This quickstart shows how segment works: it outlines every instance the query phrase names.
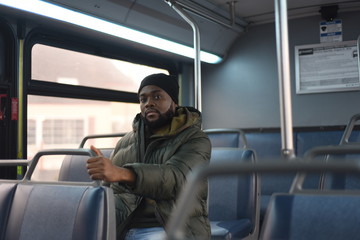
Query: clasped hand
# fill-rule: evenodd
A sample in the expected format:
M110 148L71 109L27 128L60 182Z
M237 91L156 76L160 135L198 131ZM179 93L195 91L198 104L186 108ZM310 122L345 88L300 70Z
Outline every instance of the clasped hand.
M88 159L87 165L88 172L92 180L102 180L108 182L120 182L130 184L134 184L136 177L135 173L132 170L116 166L111 162L111 160L105 157L100 150L93 146L91 146L91 150L95 152L96 156Z

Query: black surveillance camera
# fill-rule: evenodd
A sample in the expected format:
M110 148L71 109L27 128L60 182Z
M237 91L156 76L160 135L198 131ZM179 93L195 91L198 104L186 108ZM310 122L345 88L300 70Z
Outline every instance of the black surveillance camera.
M318 11L321 13L321 17L327 21L332 21L337 17L337 13L339 8L338 5L333 5L329 6L322 6L320 10Z

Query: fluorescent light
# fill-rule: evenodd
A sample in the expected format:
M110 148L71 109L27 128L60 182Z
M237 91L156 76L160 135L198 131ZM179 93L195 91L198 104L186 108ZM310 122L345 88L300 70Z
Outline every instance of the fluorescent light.
M0 4L26 11L51 18L80 26L108 34L125 39L170 52L190 58L194 58L195 54L194 49L190 47L145 33L119 25L71 10L46 2L38 0L0 0ZM218 63L223 59L215 54L200 51L200 60L209 63Z

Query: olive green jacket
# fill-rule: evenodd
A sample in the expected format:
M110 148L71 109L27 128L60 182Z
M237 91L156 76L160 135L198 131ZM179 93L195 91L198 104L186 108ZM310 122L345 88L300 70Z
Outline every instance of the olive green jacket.
M196 109L189 107L181 107L177 109L177 114L169 125L160 129L150 137L151 141L145 151L144 125L139 113L135 118L133 124L133 131L125 135L118 143L111 158L115 165L130 168L134 171L137 177L135 186L131 187L117 183L110 184L115 194L116 199L118 234L126 228L127 223L126 221L130 215L138 206L143 197L154 200L156 217L165 227L178 197L183 187L186 183L186 177L197 165L209 163L211 152L211 144L207 136L201 129L201 114ZM186 239L210 239L210 228L207 210L207 200L208 188L207 181L205 178L200 190L197 195L196 204L189 217L186 223L185 230L185 235Z

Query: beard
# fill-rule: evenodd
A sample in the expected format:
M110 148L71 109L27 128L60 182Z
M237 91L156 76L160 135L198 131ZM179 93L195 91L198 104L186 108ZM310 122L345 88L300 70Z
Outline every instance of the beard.
M146 125L150 128L148 129L154 130L152 129L157 129L171 123L172 119L173 118L175 114L173 110L172 112L171 106L166 113L161 114L159 111L155 110L159 115L159 117L158 119L154 121L150 121L145 117L143 117L145 124Z

